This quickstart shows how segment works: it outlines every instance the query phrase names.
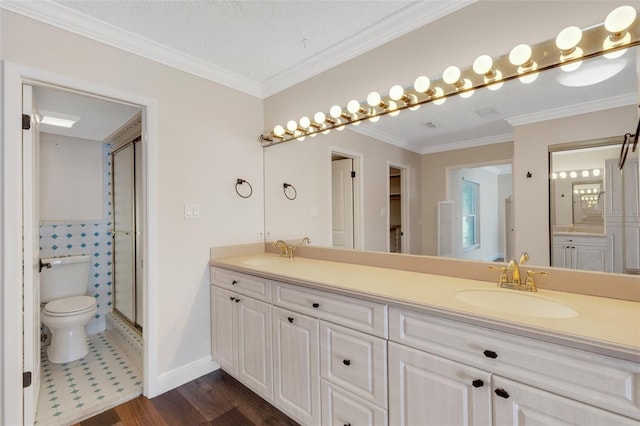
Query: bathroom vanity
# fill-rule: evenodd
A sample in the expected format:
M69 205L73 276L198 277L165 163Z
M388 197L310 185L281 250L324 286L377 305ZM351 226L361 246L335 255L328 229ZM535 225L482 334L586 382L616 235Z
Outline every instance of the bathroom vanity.
M300 423L307 425L429 425L458 424L491 425L522 424L631 425L640 422L640 303L546 290L534 294L500 289L490 282L297 257L291 260L267 253L211 260L212 353L214 361L248 387Z

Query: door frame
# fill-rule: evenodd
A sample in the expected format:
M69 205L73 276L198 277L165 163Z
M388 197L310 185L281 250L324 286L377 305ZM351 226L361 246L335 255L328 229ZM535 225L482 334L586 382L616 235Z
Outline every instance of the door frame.
M406 254L410 253L409 249L410 245L409 196L409 180L410 168L408 165L391 161L387 161L385 174L386 178L386 198L387 206L386 231L388 235L390 227L390 215L391 211L390 198L390 187L389 182L390 172L390 168L401 169L401 217L402 225L401 253ZM386 251L389 252L391 247L389 237L387 234L386 241Z
M334 146L328 146L328 158L326 176L328 176L327 182L328 194L332 194L332 184L331 180L332 172L331 165L333 153L353 160L353 167L356 174L353 190L354 212L354 250L365 250L365 241L363 227L364 223L363 219L364 205L364 180L362 175L364 168L364 158L363 154L353 151L343 149L345 148ZM328 220L328 234L331 238L329 241L332 241L332 225L332 220Z
M150 398L159 394L157 357L158 349L157 313L158 297L156 286L158 271L158 201L157 130L158 124L156 100L145 96L3 60L2 67L4 111L2 117L3 126L1 158L2 172L1 180L2 212L0 231L2 242L0 253L4 267L0 279L0 287L2 291L2 304L0 311L2 326L0 333L2 360L0 423L9 424L23 424L22 366L23 362L23 325L22 308L23 284L22 199L24 193L30 193L31 189L22 186L22 130L19 118L22 113L22 84L38 86L53 86L139 106L143 115L143 141L144 168L143 172L146 202L145 219L145 266L145 321L147 325L144 348L144 395Z

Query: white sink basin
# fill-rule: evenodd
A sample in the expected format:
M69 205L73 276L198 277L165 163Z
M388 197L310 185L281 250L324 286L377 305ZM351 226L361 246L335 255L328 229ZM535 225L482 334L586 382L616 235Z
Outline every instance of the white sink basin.
M287 258L274 257L272 258L268 258L256 258L245 260L244 259L243 263L250 266L263 266L275 264L283 264L288 262L290 260Z
M503 313L514 314L544 318L570 318L579 315L576 311L563 303L534 294L522 292L517 290L483 289L461 290L455 294L455 298L460 301L467 304Z

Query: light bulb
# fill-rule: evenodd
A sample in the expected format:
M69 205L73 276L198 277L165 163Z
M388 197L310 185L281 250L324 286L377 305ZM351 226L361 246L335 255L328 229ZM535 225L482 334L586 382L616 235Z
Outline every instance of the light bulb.
M581 40L582 38L582 30L578 27L574 26L570 26L562 30L557 36L555 42L557 47L564 53L569 53L573 51Z
M325 122L326 118L325 114L321 112L317 112L314 116L314 121L318 124L322 124Z
M636 15L636 10L631 6L621 6L610 12L606 17L604 25L606 30L616 35L621 35L620 33L627 30L631 24L635 21Z
M493 61L491 57L487 55L481 55L474 61L473 65L473 69L475 73L480 75L484 75L491 72L493 65Z
M400 112L401 111L397 109L397 103L394 101L389 101L389 108L388 106L389 115L393 117L398 115Z
M392 100L396 101L402 99L402 98L404 94L404 90L402 86L398 85L394 85L390 90L389 92L389 96Z
M459 93L460 97L464 98L468 98L472 96L474 94L475 90L467 90L465 89L469 89L473 86L472 85L471 81L469 79L465 79L464 78L462 86L457 90L466 90L466 91Z
M370 106L374 107L379 105L381 101L381 96L376 92L371 92L367 97L367 102Z
M291 120L289 121L288 121L286 126L288 130L293 132L294 131L298 128L296 121L292 120Z
M571 171L573 172L570 172L569 176L572 178L576 178L578 176L576 172L575 171Z
M342 108L338 105L333 105L330 109L330 115L334 118L338 118L341 116L342 112Z
M581 66L583 61L577 61L568 64L562 65L560 67L562 71L567 72L572 72L576 70Z
M409 110L414 111L418 110L420 108L420 104L418 104L418 97L414 94L410 94L408 95L410 99L409 104L411 104L413 105L409 107Z
M567 177L567 173L565 172L561 172L560 171L559 176L561 179L565 179Z
M504 85L504 81L500 81L502 80L502 75L501 71L497 70L494 70L494 74L493 78L489 78L485 77L484 80L485 84L488 84L487 88L490 90L494 91L499 89Z
M525 44L520 44L512 49L509 55L509 60L513 65L518 66L522 66L528 63L531 59L532 51L531 47Z
M575 189L577 190L574 190L574 194L579 194L579 190Z
M584 194L585 192L585 191L583 188L581 191L580 189L580 194Z
M439 87L434 87L433 90L434 90L434 94L432 95L432 99L435 99L431 102L436 105L441 105L445 102L447 98L443 97L442 97L444 93L443 89Z
M557 173L553 172L551 174L551 179L557 179L558 177Z
M300 136L295 139L299 141L303 141L305 140L305 136Z
M361 108L360 103L356 100L351 100L347 105L347 109L350 113L355 114L359 112Z
M583 170L581 174L583 178L584 177L589 177L589 173L590 174L588 170Z
M414 88L417 92L422 93L424 93L428 91L430 87L430 81L428 77L424 76L420 76L415 80L414 84Z
M597 176L596 177L600 176L600 170L598 169L594 169L592 172L593 176Z
M446 68L444 72L443 73L443 81L448 84L453 85L457 83L460 79L461 73L458 67L454 66L449 66L451 67Z
M311 123L309 118L305 116L303 116L299 121L300 127L304 129L310 128L309 127Z
M284 135L285 131L284 127L280 125L276 125L273 130L274 135L279 136L279 137Z
M523 76L519 77L519 79L522 83L527 84L534 82L538 77L539 72L533 72L533 73ZM520 73L520 69L519 67L519 71Z

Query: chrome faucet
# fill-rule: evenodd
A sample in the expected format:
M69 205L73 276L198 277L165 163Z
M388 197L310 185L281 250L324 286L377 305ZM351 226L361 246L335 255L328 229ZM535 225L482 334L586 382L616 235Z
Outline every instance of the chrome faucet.
M277 241L273 243L273 247L280 247L281 251L280 255L283 256L289 257L291 260L294 256L293 255L293 251L295 247L288 245L285 241L281 240L277 240Z

